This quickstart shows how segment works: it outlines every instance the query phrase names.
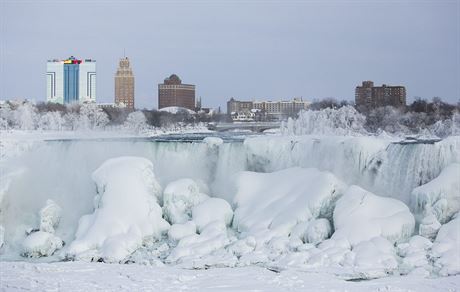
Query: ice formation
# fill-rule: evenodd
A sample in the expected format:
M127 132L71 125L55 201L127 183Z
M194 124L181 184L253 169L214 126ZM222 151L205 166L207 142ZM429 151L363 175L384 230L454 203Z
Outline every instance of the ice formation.
M173 224L168 231L168 236L170 240L174 241L178 241L183 238L190 235L196 234L197 229L196 224L192 221L188 221L188 222L181 224Z
M417 215L422 215L427 212L428 207L433 212L439 222L444 223L448 221L454 214L460 211L460 163L453 163L448 166L434 179L425 184L418 187L413 190L411 196L412 207Z
M47 200L46 203L45 207L43 207L40 211L40 230L45 232L54 233L56 227L58 226L61 216L62 209L52 200Z
M258 233L261 238L269 236L262 240L268 240L273 236L288 235L297 223L320 217L331 218L335 202L341 195L345 185L332 174L327 172L322 172L316 169L291 168L276 172L268 173L241 172L237 179L237 191L234 198L235 212L233 226L240 232L253 235ZM265 233L270 230L270 234Z
M422 276L452 275L460 272L455 256L459 254L458 219L450 220L458 210L458 180L460 137L452 137L430 144L402 144L390 137L316 135L300 136L267 136L247 137L244 142L221 143L220 138L209 137L193 143L131 141L124 143L109 141L56 141L43 143L23 159L6 157L7 171L23 168L5 188L5 197L0 206L0 223L5 229L5 243L1 257L22 253L27 256L60 256L58 236L68 243L63 250L70 259L99 260L110 262L131 262L159 266L165 263L188 268L227 267L258 265L275 271L291 268L308 271L323 270L348 279L366 279L401 273ZM31 233L23 243L25 226L37 226L37 212L46 198L59 203L59 208L49 201L40 216L40 231ZM99 194L94 198L94 184L89 174L99 167L93 176ZM417 217L418 230L414 232L415 221L406 204ZM26 189L34 189L34 196L20 194ZM132 157L111 158L127 155L143 156L148 159ZM56 179L63 167L69 171ZM15 232L21 235L16 243ZM15 216L20 208L22 216ZM163 193L159 184L166 187Z
M53 255L54 252L59 249L63 247L63 241L58 237L51 233L43 231L34 232L27 236L22 245L23 249L23 255L27 257L44 257Z
M162 211L157 198L161 196L161 189L155 178L153 170L153 165L149 160L139 157L120 157L108 160L99 167L93 174L93 179L96 183L98 193L94 201L95 209L93 214L83 216L80 220L75 240L71 244L68 250L68 256L78 259L95 260L101 258L107 262L120 262L142 245L143 239L147 237L153 237L159 239L162 235L169 228L169 224L162 218Z
M434 265L440 275L445 276L459 274L460 272L460 217L457 212L456 218L445 224L441 227L433 244L432 249L432 255L435 261Z
M402 241L410 237L414 231L415 221L413 216L409 209L404 203L392 198L379 197L357 186L351 186L341 198L337 202L334 212L334 222L335 232L332 237L334 239L339 239L343 238L348 240L353 247L361 242L369 240L375 237L381 236L393 243Z
M233 217L233 211L229 203L223 199L217 198L210 198L192 208L192 215L193 221L196 225L199 232L201 232L208 224L212 222L217 221L223 222L228 227L232 221Z
M187 179L181 179L172 182L167 185L164 191L163 198L163 210L165 217L171 224L184 223L191 219L192 213L192 208L210 197L209 196L201 192L199 185L194 180L186 178Z

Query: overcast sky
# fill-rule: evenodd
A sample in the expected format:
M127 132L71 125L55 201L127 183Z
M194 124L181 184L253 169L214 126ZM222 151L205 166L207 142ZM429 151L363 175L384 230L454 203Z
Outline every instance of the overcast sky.
M204 106L225 108L225 103L231 96L240 99L289 99L296 96L311 99L330 97L354 100L354 87L364 80L372 80L377 84L405 85L409 102L415 96L427 98L438 96L450 102L458 102L460 95L460 0L408 1L281 1L127 1L114 0L76 1L40 1L0 0L0 99L22 97L45 101L46 89L46 59L63 58L73 55L79 58L97 59L97 98L99 102L113 102L114 90L114 73L124 50L130 59L136 79L135 94L137 107L157 108L157 84L172 73L177 73L183 82L197 85L197 95L202 97Z

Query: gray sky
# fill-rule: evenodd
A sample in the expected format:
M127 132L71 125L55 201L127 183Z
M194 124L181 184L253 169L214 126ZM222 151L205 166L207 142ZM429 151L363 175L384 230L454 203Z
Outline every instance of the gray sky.
M136 107L157 108L157 84L172 73L178 74L185 83L197 84L197 96L203 96L203 106L216 107L220 105L225 109L225 103L231 96L240 99L287 99L300 96L307 99L330 97L354 100L354 87L364 80L372 80L377 84L406 85L409 102L415 96L430 98L437 95L450 102L458 102L460 94L460 0L408 1L306 1L148 1L144 0L46 1L0 0L0 98L27 97L38 101L45 100L46 90L45 76L47 59L69 57L97 59L97 97L99 102L113 102L114 88L113 76L124 48L131 61L136 78Z

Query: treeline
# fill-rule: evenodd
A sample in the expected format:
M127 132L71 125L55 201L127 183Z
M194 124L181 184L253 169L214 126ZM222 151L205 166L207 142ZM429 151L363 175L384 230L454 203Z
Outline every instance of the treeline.
M110 127L124 127L140 129L149 127L162 128L179 127L182 125L196 125L204 123L227 121L228 117L224 114L218 113L213 113L209 114L203 113L192 114L187 111L179 111L175 113L153 110L139 110L135 111L127 108L101 107L96 104L80 104L66 105L42 102L35 104L28 101L8 101L0 104L0 129L13 129L32 130L36 129L49 130L67 130L90 129L100 129Z
M460 113L460 101L456 104L451 104L443 101L438 97L434 97L431 101L418 97L410 104L405 107L398 108L390 106L371 108L355 107L359 113L365 116L366 120L364 126L367 131L374 133L381 130L391 133L398 133L415 134L423 132L424 129L436 129L437 135L442 136L447 135L443 133L444 129L449 129L454 119L454 113ZM342 101L332 98L325 98L327 99L313 101L309 108L313 110L320 110L329 108L334 109L338 109L347 106L355 106L351 102L343 100Z

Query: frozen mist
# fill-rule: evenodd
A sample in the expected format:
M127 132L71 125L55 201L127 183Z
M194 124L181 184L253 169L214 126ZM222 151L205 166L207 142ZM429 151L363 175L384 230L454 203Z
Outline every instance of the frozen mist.
M400 139L383 135L320 134L296 135L286 133L281 135L209 137L205 135L191 138L111 138L2 141L2 150L13 155L1 155L0 210L0 250L2 289L72 287L88 280L81 290L92 290L104 287L116 290L144 289L171 290L178 287L202 290L305 290L368 290L378 286L388 290L459 289L458 214L459 210L458 167L460 160L460 136L452 136L433 143L399 143ZM52 283L53 275L79 270L73 284L63 282ZM96 268L104 276L97 280L89 274ZM126 279L109 283L116 273L122 273ZM24 273L27 280L19 281L16 273ZM16 152L10 150L22 144L28 144ZM210 280L214 277L222 277L222 281Z

